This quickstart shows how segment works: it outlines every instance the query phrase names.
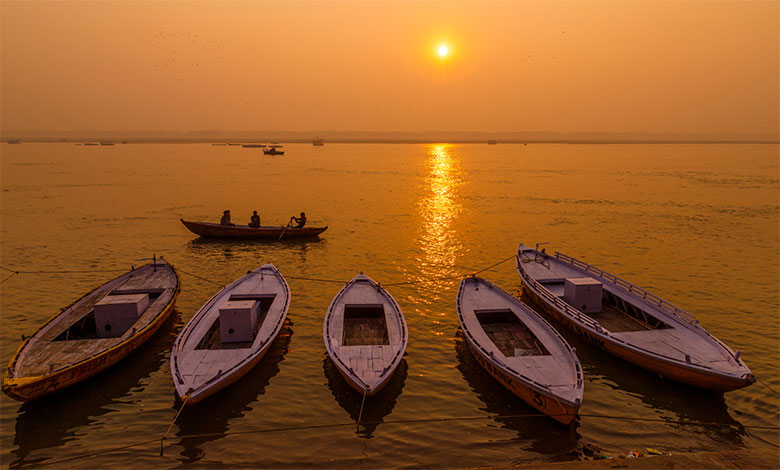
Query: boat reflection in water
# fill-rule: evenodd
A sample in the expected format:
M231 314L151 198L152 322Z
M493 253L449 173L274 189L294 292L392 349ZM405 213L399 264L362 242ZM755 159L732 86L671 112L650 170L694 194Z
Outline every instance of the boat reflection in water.
M122 412L119 408L140 402L141 398L128 400L129 396L144 390L143 381L159 370L167 360L166 356L176 335L179 312L174 308L172 314L161 326L159 331L140 347L114 366L95 376L50 395L21 404L16 422L16 432L13 444L19 447L11 452L18 457L8 465L12 468L46 464L46 460L59 458L49 452L45 458L28 458L34 451L60 447L69 441L84 438L77 428L92 425L105 415Z
M259 399L274 376L280 371L280 364L288 350L293 332L291 320L288 318L279 334L261 361L250 371L235 383L194 405L185 407L177 421L178 429L175 435L181 438L175 445L183 448L178 460L185 464L199 461L206 455L202 445L207 442L225 438L229 428L229 421L243 417L246 411L252 410L251 404ZM173 407L177 412L182 404L176 399ZM219 462L209 460L209 465L215 465ZM191 435L196 435L199 437L186 437Z
M360 416L360 423L357 427L357 435L362 438L370 439L376 429L386 416L391 413L402 390L406 379L408 366L406 360L402 359L394 373L387 383L376 395L365 399L365 403L363 404L363 395L354 390L341 375L326 353L323 363L323 369L328 381L328 386L339 404L349 415L352 420L357 421ZM362 418L360 414L361 405L363 406Z
M469 350L462 331L459 327L455 335L455 348L458 361L457 368L479 399L485 403L484 411L494 416L495 421L503 427L517 432L517 439L528 442L522 446L529 451L554 457L559 455L564 460L571 459L567 455L577 448L580 435L575 431L577 424L576 420L570 427L564 426L525 403L506 389L481 367Z

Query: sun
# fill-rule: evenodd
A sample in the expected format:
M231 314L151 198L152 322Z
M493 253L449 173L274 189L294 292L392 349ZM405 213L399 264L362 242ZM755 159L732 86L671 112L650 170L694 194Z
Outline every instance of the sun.
M450 52L449 47L445 44L441 44L438 48L437 50L439 57L444 58L448 56Z

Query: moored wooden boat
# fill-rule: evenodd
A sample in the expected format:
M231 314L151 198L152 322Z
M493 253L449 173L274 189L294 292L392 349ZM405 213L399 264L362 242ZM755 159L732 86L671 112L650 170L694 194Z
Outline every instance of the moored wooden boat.
M13 398L23 401L34 399L82 381L97 374L115 364L141 345L155 333L170 315L180 289L177 275L173 267L160 258L149 264L135 269L100 286L54 316L35 333L26 339L11 360L4 377L3 391Z
M239 225L227 226L215 223L187 221L180 219L183 224L192 232L202 237L209 238L257 239L281 240L311 237L315 237L325 231L328 227L308 227L298 228L279 226L263 226L256 228L245 225Z
M490 282L477 277L462 279L459 286L456 304L458 319L467 344L479 364L507 389L533 407L564 424L569 424L575 419L582 401L584 385L581 365L574 351L553 327L527 306Z
M194 404L233 383L254 367L262 358L281 330L288 312L290 297L289 287L280 272L272 264L265 264L233 282L220 291L204 304L180 332L173 346L170 363L174 384L178 397L186 400L186 404Z
M323 335L327 352L339 372L350 386L366 396L372 396L384 387L403 358L408 339L408 329L400 308L391 295L375 281L361 273L356 276L343 287L331 302L324 320Z
M702 388L725 392L752 384L756 379L742 360L739 351L735 352L705 330L691 314L628 282L591 265L557 252L553 256L521 244L516 257L516 265L524 286L524 291L532 300L574 331L608 352L658 375Z

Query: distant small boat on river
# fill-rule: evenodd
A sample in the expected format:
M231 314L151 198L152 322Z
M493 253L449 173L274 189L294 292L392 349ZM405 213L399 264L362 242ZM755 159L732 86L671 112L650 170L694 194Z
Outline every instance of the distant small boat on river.
M408 331L404 317L399 306L390 294L375 281L361 273L356 276L341 289L331 302L324 320L323 335L327 352L339 372L350 386L362 394L369 397L375 394L386 384L401 361L407 345Z
M135 350L155 333L170 315L180 289L177 275L173 267L160 258L149 264L132 270L90 292L46 322L39 330L25 340L10 362L3 383L3 391L16 400L27 401L54 392L89 378L110 367Z
M553 327L527 306L488 281L477 277L462 279L459 286L456 304L458 319L467 344L480 365L502 385L525 402L563 424L569 424L575 419L582 401L584 384L582 369L574 351Z
M280 226L263 226L255 228L247 225L233 225L231 226L215 223L188 221L180 219L187 229L200 236L210 238L258 239L268 239L275 240L299 238L311 237L315 237L325 231L328 227L307 227L299 228Z
M264 148L263 151L265 155L284 155L285 151L279 150L281 146L282 145L272 144L268 146L270 148Z
M113 146L114 144L113 142L109 141L102 141L101 140L100 145L105 146Z
M264 144L242 144L240 145L244 148L263 148L267 146Z
M9 144L20 144L22 143L20 139L10 139L6 142Z
M516 265L524 286L524 291L536 303L577 333L614 355L664 377L703 388L724 392L747 386L755 382L755 378L741 359L739 351L734 352L704 329L692 315L635 285L591 265L557 252L552 256L521 244L516 255Z
M286 318L290 302L290 288L281 274L272 264L266 264L249 272L220 291L204 304L184 327L173 345L170 363L174 384L178 397L186 400L186 404L194 404L233 383L254 367L262 358L280 332Z
M320 137L317 137L313 138L313 146L324 146L324 139Z

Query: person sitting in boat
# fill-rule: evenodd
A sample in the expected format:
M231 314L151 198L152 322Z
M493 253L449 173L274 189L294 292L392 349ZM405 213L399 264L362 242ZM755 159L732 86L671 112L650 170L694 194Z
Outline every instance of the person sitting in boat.
M230 215L230 211L229 210L225 210L221 219L220 224L226 226L233 226L236 224L231 223Z
M261 226L260 219L259 214L258 216L256 209L251 216L251 220L249 224L249 227L255 228L259 228Z
M296 225L291 228L302 228L305 226L306 220L306 216L304 212L300 212L300 217L291 216L291 224L293 221L298 225Z

